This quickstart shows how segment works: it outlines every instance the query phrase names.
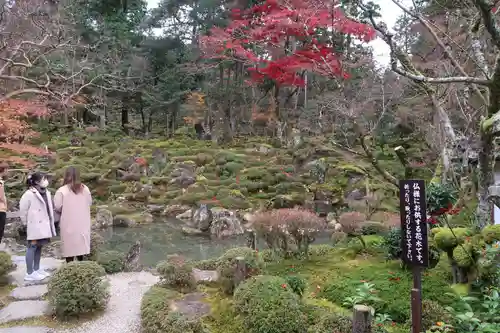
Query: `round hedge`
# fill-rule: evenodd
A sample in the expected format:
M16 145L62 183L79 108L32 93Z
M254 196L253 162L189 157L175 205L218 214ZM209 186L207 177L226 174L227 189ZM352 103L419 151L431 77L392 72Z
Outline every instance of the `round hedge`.
M125 255L118 251L104 251L106 252L99 253L97 261L101 266L105 268L106 273L111 274L120 272L124 270L124 265Z
M334 332L337 333L352 333L352 318L333 313L327 313L320 317L319 321L308 328L308 333L330 333Z
M257 276L251 278L240 285L235 291L233 300L235 308L243 315L244 324L246 325L248 333L303 333L307 331L307 317L302 310L302 304L299 296L293 292L284 279L276 276Z
M73 262L63 265L53 276L50 280L48 286L48 299L54 310L57 317L62 318L72 317L104 309L109 298L108 283L102 278L105 274L104 268L95 262L91 261L85 261L83 262Z
M171 288L181 291L190 291L196 286L196 282L193 275L193 266L189 262L177 261L171 259L163 261L158 264L156 268L157 271L160 275L160 285Z
M173 290L157 286L153 286L143 296L141 304L141 315L142 333L208 333L199 319L190 320L179 314L174 312L171 312L170 305L171 300L175 299L179 294Z

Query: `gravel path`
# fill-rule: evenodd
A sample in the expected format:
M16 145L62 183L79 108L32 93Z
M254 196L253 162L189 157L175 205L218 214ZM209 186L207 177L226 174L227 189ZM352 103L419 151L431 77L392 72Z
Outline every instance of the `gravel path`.
M140 333L140 305L143 294L154 284L158 281L157 277L148 272L142 272L138 273L120 273L107 276L110 281L110 291L111 297L104 314L89 322L85 323L78 327L69 329L57 329L56 333Z

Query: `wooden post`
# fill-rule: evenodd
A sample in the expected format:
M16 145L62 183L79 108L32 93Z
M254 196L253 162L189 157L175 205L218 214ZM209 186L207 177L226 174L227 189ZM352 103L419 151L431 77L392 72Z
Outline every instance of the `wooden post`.
M248 268L244 257L237 257L236 260L235 270L233 284L234 288L236 288L240 283L244 281L247 275L247 272Z
M353 313L353 328L352 333L371 333L372 315L372 308L368 306L362 305L355 305Z

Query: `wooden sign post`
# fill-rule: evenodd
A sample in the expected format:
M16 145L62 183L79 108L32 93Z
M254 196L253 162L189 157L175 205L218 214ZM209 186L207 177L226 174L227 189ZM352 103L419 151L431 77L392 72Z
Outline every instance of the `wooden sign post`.
M422 287L421 272L422 268L428 267L429 256L428 249L427 215L426 210L425 182L422 180L400 180L400 206L402 241L402 260L412 267L413 277L413 288L411 293L412 333L422 333L422 296L421 291Z

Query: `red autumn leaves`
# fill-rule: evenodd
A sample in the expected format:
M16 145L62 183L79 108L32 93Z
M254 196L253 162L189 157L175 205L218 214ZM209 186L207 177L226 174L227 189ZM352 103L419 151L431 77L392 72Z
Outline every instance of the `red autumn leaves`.
M249 65L250 76L253 82L261 82L267 78L283 85L302 86L306 83L301 72L307 70L326 76L339 76L347 78L348 74L343 69L338 55L334 51L334 47L329 38L325 38L321 31L333 31L337 33L348 34L367 42L375 38L375 32L370 26L356 22L346 17L340 8L329 3L312 0L290 0L286 1L276 0L267 0L261 4L256 5L247 10L232 9L232 19L227 28L213 28L210 32L210 36L206 36L200 39L200 45L205 54L205 58L218 59L233 59Z
M446 214L449 215L456 215L460 213L461 209L460 207L456 207L454 208L452 203L449 203L447 207L443 207L435 211L431 212L431 216L427 221L428 223L433 224L439 224L438 217Z

